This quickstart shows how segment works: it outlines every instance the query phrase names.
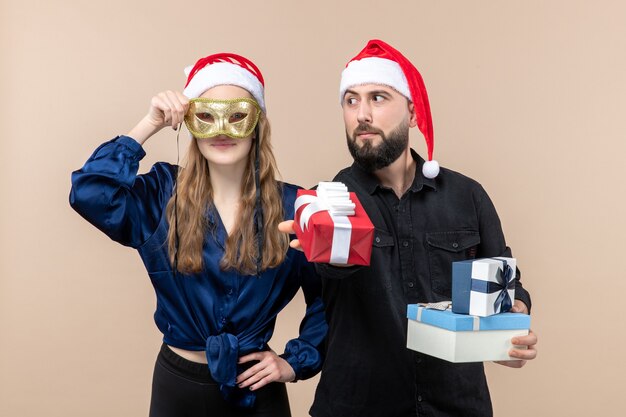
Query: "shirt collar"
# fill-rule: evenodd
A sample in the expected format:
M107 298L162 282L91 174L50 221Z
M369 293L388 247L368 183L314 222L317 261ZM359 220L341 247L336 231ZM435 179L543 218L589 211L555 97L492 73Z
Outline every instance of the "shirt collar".
M422 171L422 167L425 161L420 155L412 149L410 149L411 155L416 163L416 170L413 182L408 191L415 192L421 191L424 185L425 185L435 190L437 189L436 184L436 180L424 177ZM365 189L371 196L378 188L382 188L379 179L372 173L366 171L355 162L352 165L352 171L355 178Z

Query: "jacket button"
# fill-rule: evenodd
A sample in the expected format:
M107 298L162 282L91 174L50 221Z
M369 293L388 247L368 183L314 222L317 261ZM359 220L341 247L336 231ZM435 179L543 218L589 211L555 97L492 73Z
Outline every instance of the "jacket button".
M376 243L380 243L380 237L377 236L375 239Z
M455 243L452 243L452 247L454 248L458 248L459 244L457 242L453 242Z
M402 243L404 247L408 247L409 246L409 242L407 241L405 241Z

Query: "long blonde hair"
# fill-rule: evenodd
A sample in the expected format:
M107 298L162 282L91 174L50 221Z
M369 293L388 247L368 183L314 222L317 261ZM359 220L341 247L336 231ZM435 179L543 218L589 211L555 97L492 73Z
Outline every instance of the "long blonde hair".
M167 204L166 213L169 224L168 241L168 248L170 260L173 265L177 253L177 268L179 272L187 274L202 272L204 265L202 254L204 241L209 229L206 211L215 209L212 204L213 198L208 162L200 152L195 139L193 139L186 157L187 161L186 167L180 169L177 182L178 206L175 211L175 193ZM258 124L260 155L260 184L263 215L263 251L261 263L261 270L278 266L284 260L288 247L288 236L278 231L277 226L284 218L280 183L276 180L277 168L271 145L270 123L262 112ZM241 200L234 228L228 237L224 254L219 266L224 270L233 269L243 274L256 274L257 242L254 221L256 198L256 191L254 175L255 142L252 138L252 145L248 158L241 185Z

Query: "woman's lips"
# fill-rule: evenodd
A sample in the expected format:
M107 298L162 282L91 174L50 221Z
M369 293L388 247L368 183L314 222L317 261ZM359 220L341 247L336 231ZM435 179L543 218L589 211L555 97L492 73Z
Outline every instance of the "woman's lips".
M227 148L235 146L237 144L234 142L229 142L223 141L225 142L214 142L210 145L213 147L220 148Z

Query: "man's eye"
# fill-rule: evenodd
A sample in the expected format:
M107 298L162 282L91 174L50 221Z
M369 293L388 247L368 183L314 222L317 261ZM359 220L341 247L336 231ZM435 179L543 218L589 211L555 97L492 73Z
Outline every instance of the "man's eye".
M213 115L212 115L209 113L198 113L197 112L196 117L205 122L207 122L212 123L214 120Z
M376 102L380 102L384 100L385 98L384 96L380 95L374 95L373 97L373 101Z
M243 113L233 113L229 118L229 123L234 123L242 120L246 118L247 116L247 114Z
M348 98L346 98L346 104L351 105L357 104L356 103L356 98L350 97Z

